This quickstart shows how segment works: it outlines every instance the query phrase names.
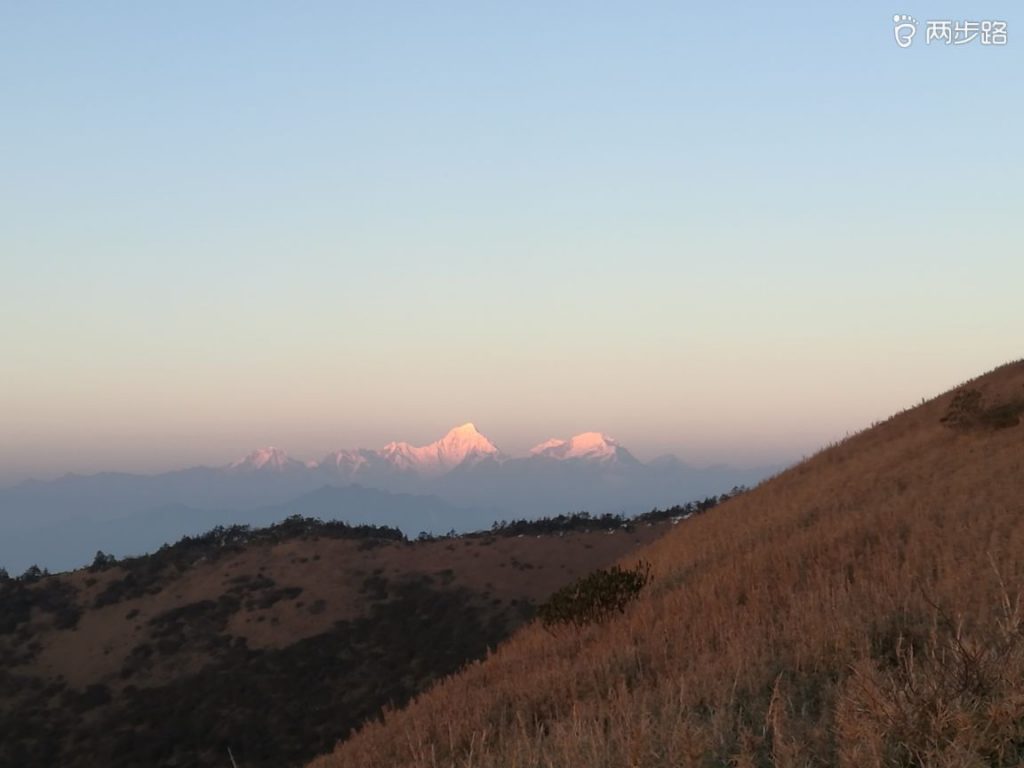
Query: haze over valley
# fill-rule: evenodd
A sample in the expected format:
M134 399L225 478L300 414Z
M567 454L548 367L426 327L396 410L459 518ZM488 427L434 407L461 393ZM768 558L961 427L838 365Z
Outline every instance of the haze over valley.
M465 532L489 528L494 522L584 511L594 514L631 514L728 491L735 486L754 484L775 468L692 467L669 455L643 463L611 437L595 432L541 442L525 456L507 456L469 422L424 446L392 441L380 449L335 450L318 460L299 459L276 447L258 448L246 456L219 467L200 467L152 475L117 473L67 475L49 482L29 481L0 491L0 517L5 535L0 539L0 565L17 574L33 564L54 571L87 565L98 550L118 556L142 554L187 534L200 534L217 525L266 525L296 514L352 523L395 526L413 538L420 533Z

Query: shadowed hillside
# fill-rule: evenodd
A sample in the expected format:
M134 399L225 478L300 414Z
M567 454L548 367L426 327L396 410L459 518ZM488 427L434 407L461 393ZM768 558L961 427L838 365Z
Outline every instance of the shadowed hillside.
M535 622L520 631L487 660L445 680L402 711L392 711L313 764L316 768L528 768L715 766L1017 766L1024 761L1024 430L1024 363L1015 362L829 448L623 560L627 565L640 558L653 564L652 581L625 613L598 624L547 631Z
M153 554L117 562L99 555L91 568L50 576L32 570L16 579L0 575L0 766L226 766L229 747L243 768L297 765L328 749L386 704L400 705L438 679L486 653L533 614L536 604L562 585L651 541L672 527L671 517L713 506L713 499L684 508L659 511L629 525L616 517L565 516L549 520L513 523L486 533L409 541L396 529L294 518L267 529L218 528L201 537L188 537Z

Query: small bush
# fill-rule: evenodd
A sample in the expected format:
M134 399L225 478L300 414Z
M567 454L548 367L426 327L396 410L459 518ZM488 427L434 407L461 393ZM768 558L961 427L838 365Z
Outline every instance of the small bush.
M40 569L38 565L32 564L19 578L24 584L30 584L38 582L45 576L49 575L47 571L43 569Z
M639 562L633 569L624 569L617 565L607 569L599 569L554 593L549 600L539 608L538 615L544 626L548 628L559 625L571 625L578 628L590 624L602 622L614 613L623 613L628 604L637 598L644 587L649 583L651 567L649 563Z
M117 560L116 556L110 554L106 554L100 549L96 554L93 561L88 570L93 573L103 571L115 565Z
M1018 426L1021 421L1020 417L1024 410L1024 400L1017 399L987 407L980 391L973 389L967 389L956 392L945 415L939 420L949 428L965 431L981 429L1004 429Z

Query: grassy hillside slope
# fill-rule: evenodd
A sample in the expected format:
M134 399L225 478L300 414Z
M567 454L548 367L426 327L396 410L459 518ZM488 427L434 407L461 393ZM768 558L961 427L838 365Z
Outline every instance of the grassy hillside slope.
M616 560L672 528L668 520L613 530L578 520L576 528L547 535L524 524L492 533L410 542L394 530L362 528L292 518L276 527L241 533L219 530L132 560L35 579L0 579L0 766L226 766L229 747L242 768L299 765L327 750L388 702L399 704L468 661L480 657L532 615L534 604L577 576Z
M654 581L625 613L604 624L552 634L536 624L528 625L486 659L443 681L403 710L391 712L312 765L316 768L381 768L455 766L462 768L599 768L691 766L1006 766L1024 763L1024 425L1024 362L994 371L827 449L707 515L692 519L623 563L642 557L654 565Z

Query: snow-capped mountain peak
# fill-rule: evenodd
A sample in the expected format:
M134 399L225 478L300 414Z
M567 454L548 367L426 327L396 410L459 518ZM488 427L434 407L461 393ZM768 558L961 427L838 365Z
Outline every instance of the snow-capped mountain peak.
M477 430L474 424L470 422L452 429L442 438L434 444L439 462L449 466L456 466L471 457L479 457L496 456L499 452L492 442Z
M476 461L486 458L499 456L499 451L490 440L480 433L471 422L452 429L439 440L424 446L414 446L404 442L393 442L386 445L380 453L382 457L397 467L430 474L445 472L467 461Z
M422 465L429 463L429 456L425 455L424 448L420 448L403 441L399 442L393 441L384 446L379 453L382 458L400 469L417 469Z
M292 458L282 449L271 446L255 450L243 458L236 461L229 465L229 469L238 470L259 470L280 471L288 468L309 465Z
M339 450L330 453L319 462L319 467L341 470L345 472L354 472L369 464L375 456L375 452L364 450Z
M615 460L636 461L630 453L611 437L599 432L586 432L574 436L567 440L552 438L536 446L530 451L530 455L559 460L580 459L590 461L610 461Z
M362 449L333 451L319 461L299 461L289 456L284 450L273 447L262 448L227 466L232 471L292 472L303 469L325 473L334 478L345 478L350 481L366 477L384 477L395 472L426 477L442 475L460 466L468 467L487 460L496 460L502 463L509 460L471 421L448 430L443 437L429 444L418 446L402 441L392 441L379 450ZM637 464L637 460L614 439L600 432L585 432L566 439L552 438L530 449L530 456L557 461L572 460L598 464Z
M566 445L566 441L558 438L551 438L537 445L530 449L530 455L551 455Z

